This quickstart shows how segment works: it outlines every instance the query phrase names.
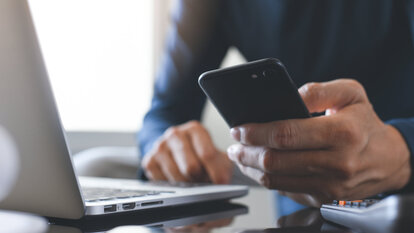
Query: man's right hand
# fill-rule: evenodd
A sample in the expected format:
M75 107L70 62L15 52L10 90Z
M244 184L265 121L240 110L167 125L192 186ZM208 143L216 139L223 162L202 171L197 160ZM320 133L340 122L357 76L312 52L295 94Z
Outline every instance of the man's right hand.
M225 184L230 182L232 171L232 164L224 152L220 151L215 147L209 134L205 128L198 121L192 121L181 125L172 127L165 132L155 144L153 148L149 153L145 155L142 164L146 175L149 179L154 180L182 181L187 182L206 182L210 181L217 184Z

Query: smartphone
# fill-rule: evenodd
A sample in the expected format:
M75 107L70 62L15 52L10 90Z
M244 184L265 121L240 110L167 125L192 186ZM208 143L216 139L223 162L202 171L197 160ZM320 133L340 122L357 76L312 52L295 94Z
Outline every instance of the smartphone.
M214 70L203 73L199 78L198 82L204 92L231 128L240 125L248 123L262 123L280 120L303 118L307 118L311 116L298 92L297 88L290 77L284 65L278 59L272 58L267 58L223 69Z

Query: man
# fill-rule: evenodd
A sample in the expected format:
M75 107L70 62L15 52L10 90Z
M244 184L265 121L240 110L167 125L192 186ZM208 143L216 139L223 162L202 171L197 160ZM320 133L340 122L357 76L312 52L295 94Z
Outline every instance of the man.
M139 137L145 173L150 179L163 180L229 182L232 167L228 157L236 163L243 173L270 189L274 189L305 205L318 206L333 199L358 199L385 192L399 192L410 189L411 169L410 159L414 146L414 117L414 93L411 89L414 85L414 0L401 1L379 0L362 1L340 0L309 1L291 0L266 0L188 1L182 0L178 5L167 50L156 81L151 109L146 116ZM310 112L327 112L324 116L258 124L249 124L231 129L232 136L240 143L229 148L226 155L214 146L208 133L198 121L206 99L197 85L197 78L202 72L219 67L224 55L230 46L236 47L248 61L269 57L276 57L284 63L296 83L301 86L299 91Z

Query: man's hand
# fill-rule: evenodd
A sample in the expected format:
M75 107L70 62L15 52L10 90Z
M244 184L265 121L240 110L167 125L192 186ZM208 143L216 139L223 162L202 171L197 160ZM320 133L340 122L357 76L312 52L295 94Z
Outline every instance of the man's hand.
M230 158L238 164L244 174L252 178L267 188L280 190L289 196L303 204L316 206L334 199L359 199L387 191L400 189L408 183L411 172L409 161L409 150L402 136L394 127L384 124L376 114L362 86L357 81L346 79L322 83L309 83L298 89L310 112L321 112L326 111L326 115L312 118L287 120L261 124L247 124L232 129L231 134L240 144L229 147L228 152Z
M224 152L219 151L213 144L208 132L199 122L193 121L181 125L169 128L161 137L150 152L145 156L142 164L148 178L152 180L184 181L187 182L206 182L210 181L214 183L221 184L229 183L232 175L232 164Z

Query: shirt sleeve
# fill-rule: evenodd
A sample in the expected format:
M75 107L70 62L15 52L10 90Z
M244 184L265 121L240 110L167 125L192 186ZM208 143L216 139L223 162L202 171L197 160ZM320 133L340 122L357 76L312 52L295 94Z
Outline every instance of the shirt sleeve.
M143 126L138 135L138 141L141 155L145 155L152 147L154 143L163 133L168 127L184 123L191 120L200 120L202 111L206 100L204 95L198 85L198 76L205 71L218 68L222 61L228 48L228 44L225 39L221 22L220 17L222 11L221 0L182 0L177 3L173 16L172 26L167 39L166 49L163 55L162 61L158 69L155 82L152 101L150 109L144 118Z
M387 122L389 124L395 127L401 133L407 144L410 152L410 163L412 172L411 173L411 177L409 183L401 190L397 192L400 193L414 192L414 173L412 169L414 168L414 157L413 159L414 153L414 118L408 118L406 119L394 119Z

